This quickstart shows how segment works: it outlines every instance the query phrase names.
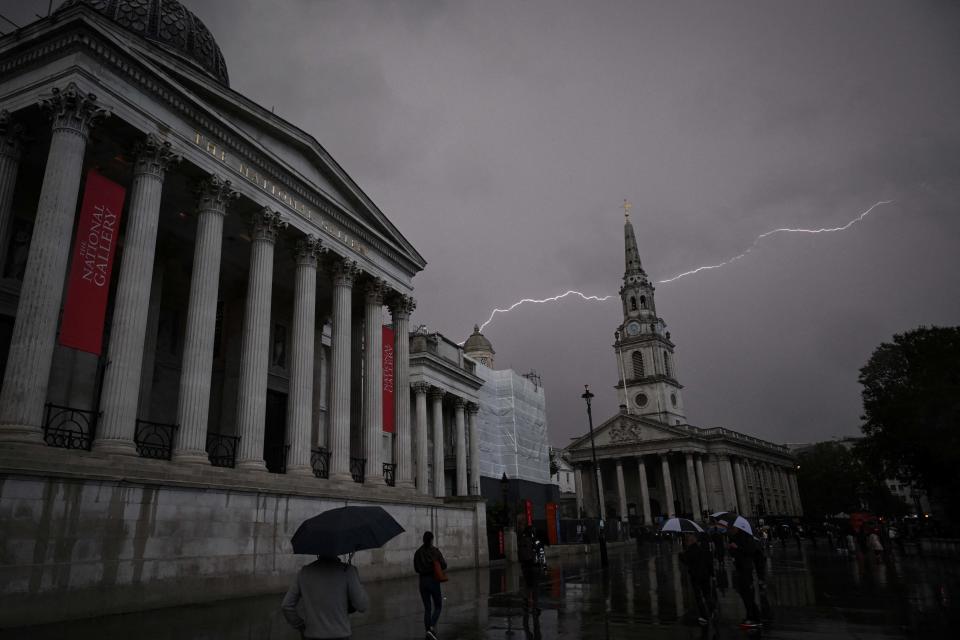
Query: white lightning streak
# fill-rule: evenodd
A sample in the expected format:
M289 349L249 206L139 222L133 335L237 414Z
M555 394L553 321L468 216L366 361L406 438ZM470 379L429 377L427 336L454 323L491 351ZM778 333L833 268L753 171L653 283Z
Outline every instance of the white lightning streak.
M779 233L805 233L814 234L844 231L865 218L878 206L893 203L892 199L877 202L864 211L860 215L839 227L813 229L791 228L779 228L760 234L746 250L739 254L718 264L701 266L697 268L657 282L657 284L669 283L690 275L709 270L717 269L730 264L745 257L754 250L763 239ZM562 294L542 299L523 298L505 309L495 308L491 313L488 319L479 327L480 332L490 324L498 313L507 313L519 306L526 303L535 303L539 304L557 301L571 295L576 295L586 301L605 301L615 296L611 295L601 296L586 295L578 291L571 290Z
M861 221L877 207L886 204L892 204L892 200L878 201L858 216L844 225L838 227L814 229L788 228L779 228L760 234L746 250L735 256L718 264L702 266L697 268L657 282L658 284L669 283L684 277L708 270L716 269L730 264L747 256L765 237L780 233L807 233L816 234L843 231Z
M544 299L537 299L525 298L516 302L506 309L495 308L491 313L489 317L479 328L481 332L487 325L491 323L497 313L506 313L523 304L528 303L544 303L557 301L570 295L576 295L586 301L605 301L613 297L612 295L600 296L586 295L578 291L570 290L562 294Z

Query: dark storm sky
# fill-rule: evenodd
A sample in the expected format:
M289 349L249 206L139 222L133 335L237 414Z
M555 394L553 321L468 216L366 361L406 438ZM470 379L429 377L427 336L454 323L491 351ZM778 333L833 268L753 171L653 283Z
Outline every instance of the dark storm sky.
M860 405L858 371L878 343L920 324L959 324L960 308L960 5L948 2L825 1L821 2L595 2L529 1L417 2L184 0L214 33L227 59L232 86L318 138L430 262L415 281L418 308L413 319L460 341L497 306L574 289L596 295L616 294L623 271L622 198L630 198L644 267L657 280L735 255L770 228L841 226L880 199L896 200L844 233L772 236L748 257L730 266L658 286L656 301L677 345L678 371L691 424L727 427L779 441L807 441L858 432ZM613 332L620 320L619 300L593 304L569 298L555 305L525 306L495 320L485 332L497 350L497 366L541 371L546 389L551 442L559 447L586 428L581 385L592 384L598 420L616 412ZM5 14L30 13L18 2L2 0Z

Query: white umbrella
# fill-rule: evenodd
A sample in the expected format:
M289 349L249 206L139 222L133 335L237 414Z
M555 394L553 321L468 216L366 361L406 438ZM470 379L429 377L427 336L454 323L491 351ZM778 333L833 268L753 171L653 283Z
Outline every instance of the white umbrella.
M717 512L709 516L728 527L735 527L740 529L752 536L753 534L753 529L749 522L741 516L732 512Z
M661 530L663 532L692 533L703 533L703 529L696 523L686 518L669 518L664 524Z

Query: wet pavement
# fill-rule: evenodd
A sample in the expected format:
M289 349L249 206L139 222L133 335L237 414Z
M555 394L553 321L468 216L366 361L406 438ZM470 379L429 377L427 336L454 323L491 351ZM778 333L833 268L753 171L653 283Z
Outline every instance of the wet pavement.
M630 638L745 638L736 623L745 616L738 595L730 588L720 591L718 623L707 630L697 625L694 598L674 545L667 542L638 549L631 547L611 552L609 571L601 571L597 554L553 559L536 589L528 589L518 571L508 567L453 572L444 588L445 602L438 632L442 640L546 639L616 640ZM768 593L774 620L762 629L765 638L843 638L954 637L960 615L956 600L960 586L960 559L954 556L921 556L915 551L886 558L844 555L806 546L800 549L792 545L772 548L768 554ZM300 636L288 627L278 610L281 594L99 618L4 632L2 638L59 639L215 640L252 639L296 640ZM367 585L372 604L370 611L352 616L355 640L423 639L422 609L414 578L378 582ZM727 564L728 584L733 573Z

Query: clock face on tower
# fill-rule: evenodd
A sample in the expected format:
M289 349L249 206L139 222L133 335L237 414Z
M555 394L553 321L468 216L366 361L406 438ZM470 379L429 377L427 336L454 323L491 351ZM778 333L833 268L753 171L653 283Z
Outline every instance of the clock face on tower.
M640 332L641 327L640 327L639 323L635 322L631 322L626 325L626 332L628 336L633 337L637 336Z

